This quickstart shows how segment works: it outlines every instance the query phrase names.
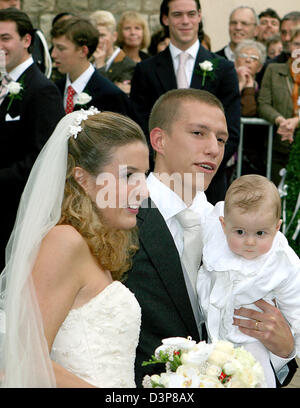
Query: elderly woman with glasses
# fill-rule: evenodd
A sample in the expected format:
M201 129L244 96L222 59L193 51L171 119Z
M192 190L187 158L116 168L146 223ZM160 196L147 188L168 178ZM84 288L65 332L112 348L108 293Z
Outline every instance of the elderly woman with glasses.
M253 40L244 40L238 44L235 50L235 67L237 72L241 97L241 117L257 117L257 100L259 88L258 84L256 80L256 75L262 68L266 59L266 47L260 42ZM267 127L260 125L244 125L244 132L243 157L242 174L254 174L266 175L266 138Z
M240 93L241 91L242 116L255 116L257 111L256 106L256 98L258 90L258 85L255 79L257 73L261 70L266 59L266 49L263 44L254 40L244 40L235 48L235 66L238 76Z

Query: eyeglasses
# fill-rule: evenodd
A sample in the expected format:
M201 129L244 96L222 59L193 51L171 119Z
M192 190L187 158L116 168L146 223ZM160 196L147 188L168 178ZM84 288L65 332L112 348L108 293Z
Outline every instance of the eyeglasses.
M247 59L249 58L254 61L259 61L260 58L256 55L249 55L244 53L240 53L239 52L238 57Z
M243 21L230 21L230 23L229 24L233 26L238 26L236 25L240 24L244 27L247 27L252 25L256 25L256 23L252 23Z

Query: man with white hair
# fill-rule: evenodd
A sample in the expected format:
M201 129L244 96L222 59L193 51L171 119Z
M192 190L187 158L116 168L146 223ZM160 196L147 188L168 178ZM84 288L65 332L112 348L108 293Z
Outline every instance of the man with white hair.
M241 6L234 9L231 13L229 19L229 30L230 40L229 44L220 50L215 53L231 61L234 61L234 51L237 45L242 41L248 39L255 39L257 34L258 18L256 13L254 9L250 7L245 6Z

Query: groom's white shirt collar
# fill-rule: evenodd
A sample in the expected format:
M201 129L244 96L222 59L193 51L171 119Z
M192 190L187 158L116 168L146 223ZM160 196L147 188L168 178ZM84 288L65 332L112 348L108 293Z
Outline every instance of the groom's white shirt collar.
M147 179L147 185L149 193L151 199L159 210L163 217L166 221L178 214L181 211L187 208L187 206L181 198L155 176L155 173L150 173ZM194 211L202 215L204 208L208 210L213 209L213 206L209 203L207 201L205 193L201 191L198 191L190 207L189 208Z
M13 81L17 81L26 69L34 63L32 56L31 55L28 59L13 69L9 74L9 75Z

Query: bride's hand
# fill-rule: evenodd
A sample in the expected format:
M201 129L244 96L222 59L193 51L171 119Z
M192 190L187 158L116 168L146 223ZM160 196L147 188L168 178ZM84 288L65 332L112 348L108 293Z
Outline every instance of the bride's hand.
M242 333L246 334L259 340L264 344L266 348L279 357L286 358L291 354L294 348L294 339L289 326L279 309L272 305L261 299L260 301L253 303L263 311L261 312L243 307L235 311L235 315L239 315L247 318L251 320L234 318L234 325L238 326Z

